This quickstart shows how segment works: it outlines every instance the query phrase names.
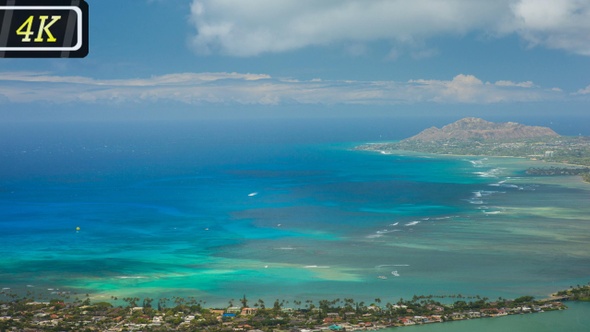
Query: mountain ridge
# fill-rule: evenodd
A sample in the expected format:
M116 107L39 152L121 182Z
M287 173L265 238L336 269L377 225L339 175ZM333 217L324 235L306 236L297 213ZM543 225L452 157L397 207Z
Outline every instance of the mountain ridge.
M432 127L424 130L417 135L395 142L384 142L364 144L356 147L356 150L376 151L386 154L407 151L449 155L492 156L527 158L538 161L555 162L579 166L590 166L590 137L582 136L561 136L551 129L546 127L532 126L523 125L515 122L495 123L473 117L468 117L446 125L441 128ZM542 171L538 173L572 174L572 169ZM590 182L590 173L584 173L585 180Z
M472 117L467 117L442 127L443 128L431 127L424 130L418 134L409 138L403 140L402 142L414 142L419 141L423 142L438 141L446 141L455 140L459 141L478 140L505 140L544 137L557 137L561 136L548 127L532 126L523 125L515 122L496 123L487 121L480 118Z

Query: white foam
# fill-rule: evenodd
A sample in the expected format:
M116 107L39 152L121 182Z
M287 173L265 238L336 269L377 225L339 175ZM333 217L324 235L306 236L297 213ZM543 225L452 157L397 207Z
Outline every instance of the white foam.
M506 183L507 180L504 180L497 183L491 184L489 184L489 186L506 188L510 188L514 189L523 190L524 188L520 186L514 184Z
M501 172L501 169L499 168L495 168L488 171L473 172L473 174L475 174L481 177L490 178L497 178Z
M366 238L372 239L377 238L383 237L383 235L381 234L374 234L366 236Z
M486 158L482 158L484 159L474 160L465 160L472 164L472 166L477 167L483 167L484 165L484 161L485 161L489 160Z
M489 196L500 193L504 193L506 192L496 191L484 190L480 190L479 192L482 196L487 197L485 196Z
M446 216L444 217L437 217L433 219L435 220L445 220L453 218L450 216Z
M396 230L391 230L385 229L383 230L378 231L375 233L380 234L385 234L394 232L398 232L401 230L394 229Z
M308 265L306 266L305 267L305 268L314 269L327 269L331 268L328 266L324 266L312 265Z
M413 222L406 223L405 226L413 226L418 224L419 223L421 222L419 221L411 221Z
M408 267L411 265L407 264L384 264L376 266L376 268L394 267Z

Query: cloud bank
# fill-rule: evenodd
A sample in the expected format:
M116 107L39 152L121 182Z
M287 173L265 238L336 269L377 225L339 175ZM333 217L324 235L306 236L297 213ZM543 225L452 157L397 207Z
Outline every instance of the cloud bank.
M200 54L223 54L235 56L252 56L269 52L283 52L318 45L328 45L345 42L359 49L361 44L381 40L389 40L392 44L421 42L429 38L441 36L459 36L473 32L488 36L500 37L516 33L532 47L539 46L564 50L573 53L590 56L590 1L584 0L399 0L340 0L336 1L298 0L250 0L246 1L228 0L192 0L190 21L197 31L190 41L193 48Z
M180 73L144 78L104 80L78 76L57 76L46 73L26 72L0 73L0 104L19 103L41 103L60 104L65 103L90 104L136 104L172 101L190 105L207 104L265 105L310 104L335 105L341 104L356 105L385 105L427 103L451 104L456 103L481 104L565 100L570 96L559 89L548 89L537 86L532 82L513 82L505 80L494 82L485 82L472 75L460 74L449 80L414 79L406 82L390 81L378 81L328 80L316 79L303 81L291 79L274 78L266 74L218 73Z

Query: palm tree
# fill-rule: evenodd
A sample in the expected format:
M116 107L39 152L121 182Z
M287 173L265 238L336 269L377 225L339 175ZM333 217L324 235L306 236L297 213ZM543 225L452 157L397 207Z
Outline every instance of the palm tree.
M152 305L151 304L153 300L152 298L146 297L143 301L143 307L146 308L152 308Z
M260 307L261 309L265 309L265 305L263 300L262 299L258 299L257 303Z
M242 308L246 308L247 307L247 303L248 301L245 294L244 294L242 299L240 301L242 304Z

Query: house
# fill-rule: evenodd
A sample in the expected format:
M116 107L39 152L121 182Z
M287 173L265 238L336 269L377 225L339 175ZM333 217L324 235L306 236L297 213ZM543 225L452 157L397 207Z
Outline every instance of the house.
M227 313L234 314L239 314L241 312L241 308L239 307L234 307L236 306L227 308L225 312Z
M455 312L450 315L451 319L456 320L461 320L465 319L465 315L463 313L459 313Z
M467 316L470 318L481 318L481 313L479 312L473 311L471 311L467 313Z
M411 319L407 317L403 317L398 320L405 326L415 325L416 323Z
M240 315L242 316L246 316L255 315L258 309L257 308L253 308L245 307L246 308L242 308Z
M136 312L143 312L143 309L145 308L141 307L132 307L134 308L130 308L130 314L132 315Z
M161 316L154 316L152 320L152 324L155 325L161 325L163 322L163 317Z
M213 314L220 316L224 313L224 310L218 309L209 309L209 311L212 315Z

